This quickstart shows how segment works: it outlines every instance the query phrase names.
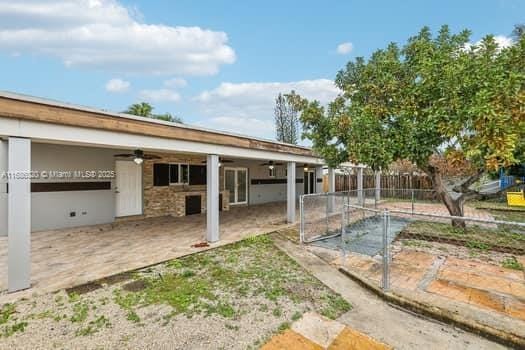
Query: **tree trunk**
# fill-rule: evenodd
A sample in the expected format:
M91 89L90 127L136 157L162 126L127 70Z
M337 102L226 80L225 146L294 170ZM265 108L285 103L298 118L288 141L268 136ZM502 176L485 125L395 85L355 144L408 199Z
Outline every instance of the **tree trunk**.
M433 167L430 167L427 172L432 180L433 187L436 192L438 197L445 205L450 215L453 216L464 217L463 203L464 205L464 197L462 193L458 193L457 198L454 198L444 184L442 176L437 168ZM460 219L452 219L452 226L460 228L466 228L465 221Z

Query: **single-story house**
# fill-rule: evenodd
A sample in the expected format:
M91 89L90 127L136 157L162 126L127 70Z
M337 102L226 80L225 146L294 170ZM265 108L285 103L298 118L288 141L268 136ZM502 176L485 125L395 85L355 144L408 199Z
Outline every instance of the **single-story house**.
M125 218L176 217L205 213L206 238L210 243L220 240L219 220L220 212L239 206L252 206L273 202L286 202L282 214L290 224L296 221L296 200L300 194L322 192L322 161L309 148L186 125L74 105L7 92L0 92L0 236L8 236L7 252L8 290L13 291L29 288L31 279L31 234L40 231L109 223Z

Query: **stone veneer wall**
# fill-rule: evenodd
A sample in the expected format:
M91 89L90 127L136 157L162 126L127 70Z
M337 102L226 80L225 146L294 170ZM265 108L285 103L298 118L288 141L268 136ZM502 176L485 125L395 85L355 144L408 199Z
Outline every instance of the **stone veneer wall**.
M185 197L188 195L201 195L201 211L206 213L206 185L183 185L153 186L153 165L156 163L178 163L198 165L203 165L204 157L190 155L164 154L154 154L162 158L151 160L145 160L143 164L144 215L147 217L168 216L166 215L177 216L185 216ZM223 177L224 171L221 167L219 180L220 192L222 195L222 210L229 210L229 192L224 189Z

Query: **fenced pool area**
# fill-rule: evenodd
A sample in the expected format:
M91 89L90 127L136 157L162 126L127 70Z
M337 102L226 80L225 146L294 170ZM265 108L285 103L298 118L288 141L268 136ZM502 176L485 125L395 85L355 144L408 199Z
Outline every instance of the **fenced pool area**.
M402 190L387 197L383 191L379 197L374 189L351 191L302 196L300 204L301 218L300 239L304 246L341 270L357 276L368 283L389 292L446 309L452 312L462 312L466 315L484 315L489 312L494 327L504 324L510 329L521 323L525 324L525 211L514 208L482 206L477 203L468 203L464 208L464 217L451 216L444 205L431 193L420 194L411 190ZM479 317L479 322L486 324L487 316Z

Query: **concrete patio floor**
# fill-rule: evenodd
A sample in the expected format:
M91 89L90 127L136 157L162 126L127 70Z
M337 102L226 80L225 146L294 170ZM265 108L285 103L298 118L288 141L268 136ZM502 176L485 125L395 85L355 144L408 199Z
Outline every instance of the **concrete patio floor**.
M248 236L266 233L288 226L285 220L286 214L286 203L280 203L233 207L228 211L220 212L220 241L203 248L192 248L194 244L205 240L206 220L205 214L182 217L165 217L120 221L110 224L98 225L75 228L37 232L32 233L31 242L31 278L32 288L16 293L6 293L7 283L7 237L0 237L0 288L3 292L0 296L0 303L18 299L32 294L49 292L82 284L116 274L136 269L237 241Z

